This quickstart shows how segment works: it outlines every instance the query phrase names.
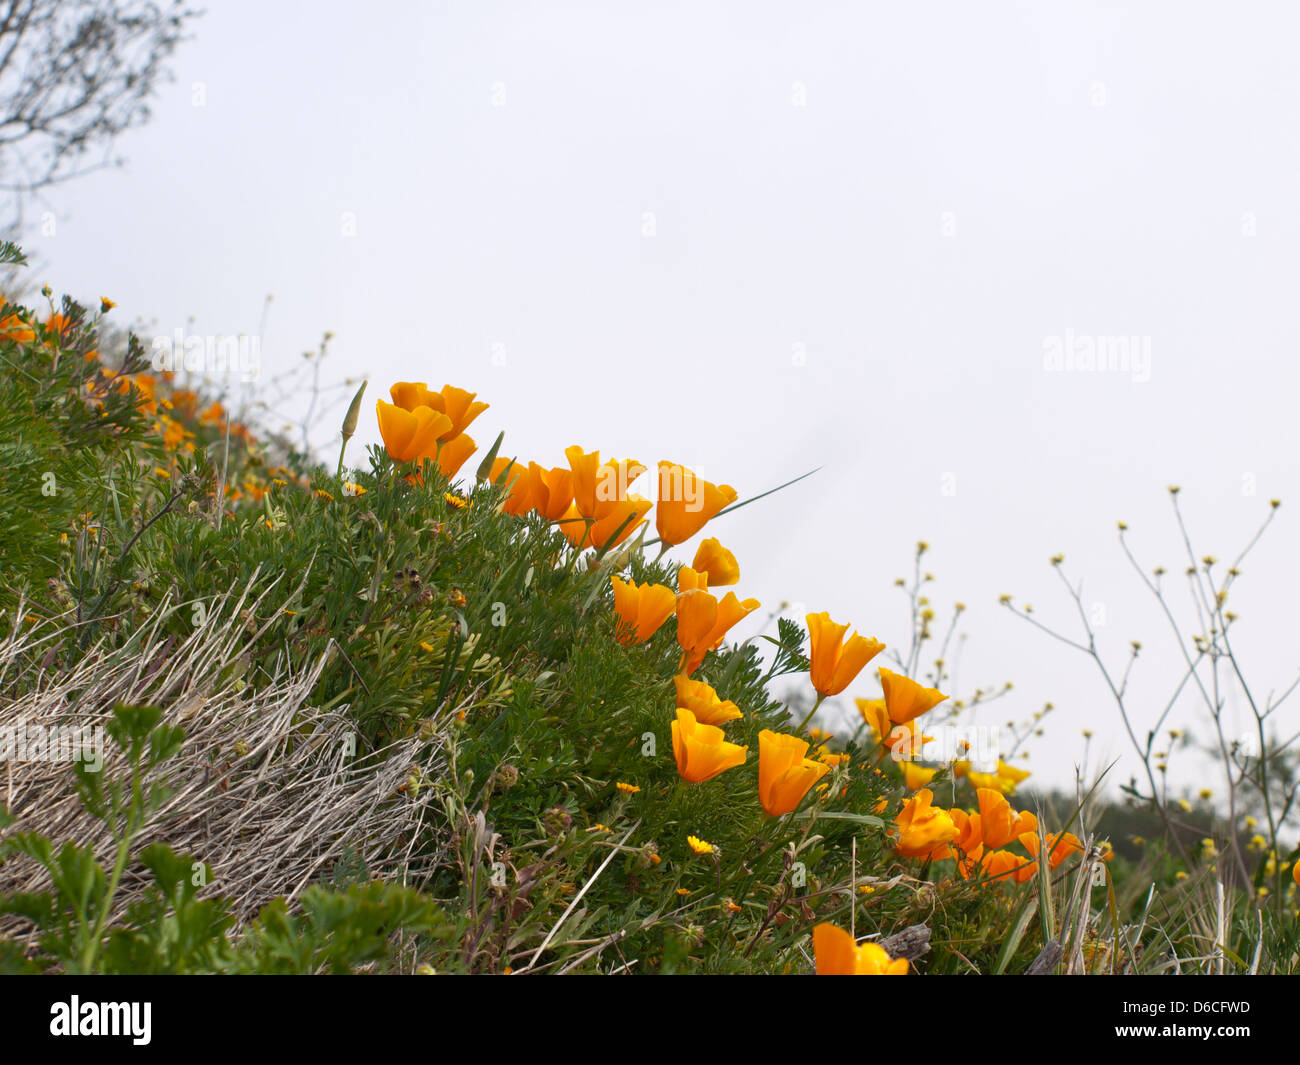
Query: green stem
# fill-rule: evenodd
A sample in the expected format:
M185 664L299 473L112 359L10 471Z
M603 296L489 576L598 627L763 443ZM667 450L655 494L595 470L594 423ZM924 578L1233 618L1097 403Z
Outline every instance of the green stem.
M345 435L342 439L336 472L336 479L341 479L344 466L344 459L345 453L350 437Z
M118 842L114 866L93 928L83 948L81 961L83 973L92 973L94 963L119 884L129 857L131 845L139 818L142 800L138 764L132 771L132 809L128 814L124 831Z
M820 706L826 697L824 694L819 693L816 701L813 706L800 725L797 731L801 733L806 729Z

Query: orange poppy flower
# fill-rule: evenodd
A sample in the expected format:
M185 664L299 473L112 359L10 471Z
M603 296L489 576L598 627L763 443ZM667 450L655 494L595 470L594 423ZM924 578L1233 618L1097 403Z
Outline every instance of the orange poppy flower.
M889 718L896 724L905 724L947 699L946 695L933 688L926 688L915 681L880 666L879 673Z
M892 724L889 719L884 700L880 699L872 699L856 698L855 702L863 720L873 731L879 740L883 741L890 733Z
M1023 833L1037 831L1037 818L1029 811L1015 812L1003 794L993 789L981 788L976 791L979 808L981 838L986 847L994 849L1004 847Z
M387 452L395 462L416 462L434 453L439 437L451 424L447 417L427 406L419 406L413 412L377 399L377 414L379 427Z
M708 574L689 566L680 566L678 570L678 592L682 593L693 590L708 591Z
M630 538L645 522L645 515L649 512L652 502L634 494L627 499L619 501L599 520L590 523L582 517L576 505L571 505L559 523L560 530L578 550L588 547L604 550L619 546Z
M513 483L511 494L503 505L503 510L508 513L522 515L535 510L551 522L562 521L572 504L572 472L563 466L547 470L534 462L530 462L527 469Z
M864 721L872 730L876 737L892 754L896 761L907 761L919 754L922 745L932 741L934 737L921 735L915 721L896 726L891 722L883 699L867 699L857 698L855 702Z
M137 397L136 402L138 409L150 415L157 413L157 402L155 394L156 381L152 375L142 373L119 377L117 387L120 392L127 393L134 392ZM220 408L220 404L212 405L224 414L224 410Z
M676 706L690 710L698 721L704 724L720 726L731 720L739 719L744 715L734 702L721 700L713 687L702 681L694 681L679 673L674 678L676 693Z
M702 541L694 557L691 569L704 573L709 584L713 586L725 586L738 583L740 573L737 561L733 553L721 545L717 538L709 538Z
M489 475L489 482L495 486L505 489L513 495L516 486L527 471L527 467L512 459L499 455L493 462Z
M612 510L593 525L589 533L590 545L601 550L607 550L623 544L641 529L653 504L651 500L632 493L626 500L619 501Z
M557 528L570 542L574 547L580 550L590 545L588 539L588 524L581 516L576 507L571 503L562 516L556 522Z
M907 959L892 959L884 948L872 941L858 946L851 934L830 923L819 923L813 930L815 964L817 975L907 975L909 967Z
M762 604L752 598L740 601L732 591L720 602L706 590L694 589L677 595L678 641L685 653L684 671L689 675L702 663L707 652L719 645L733 626Z
M475 441L465 433L461 433L448 439L443 439L438 446L435 461L444 477L451 480L477 448Z
M705 590L695 588L679 593L676 601L677 629L677 640L688 656L693 657L697 648L702 648L707 652L707 639L717 622L718 600Z
M618 619L616 623L616 638L625 645L646 643L673 613L676 605L676 597L672 590L664 585L648 584L638 585L634 582L626 582L614 575L611 579L615 602L615 609Z
M656 514L656 528L661 541L670 546L682 543L691 538L711 519L737 499L737 491L729 485L716 485L706 482L680 464L659 461L659 490Z
M181 423L164 414L159 417L159 427L162 436L164 447L170 451L183 445L188 437L193 435Z
M810 744L795 736L762 730L759 737L759 796L762 807L770 816L781 816L796 809L808 790L830 770L830 765L805 757Z
M1040 852L1040 839L1036 831L1028 831L1019 835L1018 840L1033 860L1025 867L1015 873L1015 878L1018 883L1024 883L1037 873L1037 862Z
M1005 880L1013 879L1020 884L1026 881L1036 872L1036 862L1022 858L1009 851L1000 849L986 852L981 860L981 864L987 876L994 879Z
M968 773L971 783L978 789L983 788L993 790L1005 795L1011 794L1014 790L1014 783L1008 779L1001 777L994 773L987 773L971 769Z
M507 489L508 495L500 506L503 512L518 516L522 516L536 509L544 490L537 472L540 468L534 463L524 463L498 456L494 461L490 473L490 479L493 484Z
M45 323L45 328L48 333L52 333L60 338L71 329L71 322L68 317L59 312L55 312L48 317Z
M745 762L748 748L727 742L722 728L698 723L691 711L679 707L671 727L674 754L679 775L690 783L702 783Z
M198 397L196 393L187 389L182 389L171 392L170 401L177 413L183 417L192 418L197 408Z
M929 785L937 772L937 768L927 768L909 760L903 763L903 768L905 785L909 791L916 791Z
M1013 794L1018 784L1031 775L1031 771L1014 768L999 758L996 771L992 773L970 772L970 778L977 787L985 787L996 790L1006 795Z
M10 340L19 343L28 343L35 339L35 330L19 314L12 314L0 319L0 341Z
M1047 844L1049 851L1049 867L1055 869L1072 855L1078 853L1082 853L1083 847L1082 842L1073 834L1068 832L1063 834L1047 834Z
M916 792L903 806L895 820L899 830L896 852L903 857L928 857L937 847L950 842L958 833L952 818L947 811L932 806L933 792L924 788Z
M850 626L833 623L828 612L806 615L811 647L811 678L814 688L824 696L838 695L853 681L864 666L886 646L881 642L855 634L845 642L844 635Z
M629 487L647 468L633 459L601 463L598 451L584 453L581 447L574 445L564 451L573 475L574 505L581 516L588 521L597 522L609 516L619 505L630 499Z
M398 382L390 388L393 404L411 413L422 406L444 415L448 420L448 425L438 436L439 441L446 441L462 434L466 428L481 413L488 408L488 404L475 401L476 394L445 384L439 392L430 391L425 383Z
M959 873L965 880L973 873L984 853L981 831L981 821L979 813L969 814L964 810L955 807L948 812L956 829L956 834L950 842L937 849L932 855L932 859L953 858L957 863Z
M1004 846L1014 838L1015 814L1005 797L993 789L979 788L977 792L982 840L989 848L999 848Z

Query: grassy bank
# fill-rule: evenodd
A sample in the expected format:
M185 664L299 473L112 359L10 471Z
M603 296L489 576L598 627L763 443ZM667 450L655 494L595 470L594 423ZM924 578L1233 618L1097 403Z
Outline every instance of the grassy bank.
M386 445L323 465L152 363L136 340L101 350L112 308L65 303L36 308L5 305L0 322L0 727L102 737L102 762L10 757L1 769L0 969L31 971L737 972L910 971L914 973L1291 971L1296 967L1295 854L1279 853L1285 814L1240 877L1169 828L1150 796L1115 805L1025 798L1023 766L926 759L925 737L998 694L948 692L945 626L934 619L919 547L910 628L869 640L821 615L773 619L762 637L735 644L728 630L763 606L744 596L745 571L720 542L728 522L758 521L765 484L738 492L661 463L657 504L629 490L641 464L578 448L537 464L474 395L407 384L357 400L344 423L344 443L362 419L377 418ZM823 701L855 697L862 727L835 736L815 728Z

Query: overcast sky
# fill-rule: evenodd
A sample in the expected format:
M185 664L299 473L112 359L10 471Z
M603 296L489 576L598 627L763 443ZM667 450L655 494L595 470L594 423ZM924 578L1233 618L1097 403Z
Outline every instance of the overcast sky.
M1090 727L1093 764L1129 750L1105 687L1087 661L999 608L1000 592L1031 602L1044 621L1069 628L1075 615L1047 559L1060 550L1097 618L1102 649L1121 660L1130 638L1145 643L1132 686L1140 724L1154 716L1178 676L1161 617L1120 554L1114 527L1122 517L1145 564L1186 565L1164 488L1177 482L1200 552L1231 559L1278 497L1298 503L1295 420L1300 269L1300 77L1295 10L1287 4L969 3L346 4L222 1L197 23L147 126L117 143L128 164L57 188L30 209L25 243L54 287L88 301L111 295L121 317L209 334L257 332L266 294L275 293L261 340L264 372L279 372L333 330L329 375L371 377L361 443L377 440L372 401L394 380L452 381L492 403L475 428L484 445L505 427L508 452L556 466L572 442L618 456L681 461L749 496L820 465L818 475L710 527L740 557L743 595L801 604L895 644L906 640L906 602L891 582L910 570L914 542L930 541L936 610L966 602L961 687L1016 682L987 723L1023 718L1049 699L1059 708L1028 764L1045 780L1068 783ZM1291 683L1297 668L1295 517L1284 506L1233 597L1242 665L1262 695ZM1090 347L1115 357L1104 371L1079 368ZM1286 734L1300 728L1300 701L1278 714ZM41 233L40 211L53 212L55 235ZM866 673L853 694L877 694Z

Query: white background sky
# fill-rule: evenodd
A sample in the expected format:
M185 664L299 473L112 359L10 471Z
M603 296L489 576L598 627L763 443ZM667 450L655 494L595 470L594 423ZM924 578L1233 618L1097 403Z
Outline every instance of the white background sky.
M1296 501L1297 284L1300 272L1300 69L1293 52L1300 21L1287 4L736 3L580 4L220 2L193 28L147 126L116 145L128 164L55 189L31 207L24 242L53 286L88 301L111 295L121 317L220 335L258 331L265 294L276 295L261 342L264 370L278 373L332 329L332 375L368 374L372 383L359 444L377 440L372 401L394 380L452 381L493 404L475 426L482 444L506 427L508 452L556 466L569 443L647 462L669 457L752 495L820 464L816 477L711 526L742 562L741 595L798 603L897 644L906 638L906 603L891 581L909 571L914 542L928 539L936 608L967 603L962 687L1016 681L990 722L1023 717L1049 699L1059 707L1029 764L1045 780L1068 783L1087 727L1097 732L1092 761L1126 753L1114 707L1088 662L998 608L1002 591L1032 602L1043 620L1070 626L1072 609L1046 560L1058 550L1106 616L1102 648L1120 657L1134 636L1147 646L1133 685L1141 724L1177 678L1159 615L1124 562L1113 533L1122 517L1147 565L1184 566L1164 487L1177 482L1201 552L1232 558L1277 496ZM1242 662L1261 693L1287 686L1297 669L1295 520L1285 505L1234 597ZM1147 338L1150 374L1046 372L1044 344L1066 334ZM1300 729L1300 702L1280 715L1286 733ZM39 212L54 212L55 236L41 234ZM851 694L877 694L866 673Z

